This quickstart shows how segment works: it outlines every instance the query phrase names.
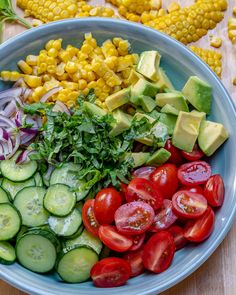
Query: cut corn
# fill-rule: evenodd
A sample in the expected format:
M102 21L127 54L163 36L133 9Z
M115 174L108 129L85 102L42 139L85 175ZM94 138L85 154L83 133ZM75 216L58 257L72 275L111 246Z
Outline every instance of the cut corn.
M176 11L181 9L179 8L181 8L179 4L175 2L172 2L172 4L171 2L167 8L168 13L169 13Z
M218 37L214 36L210 36L210 45L215 48L220 48L222 44L222 39Z
M228 21L228 34L229 38L232 42L233 43L235 42L236 38L236 18L230 18Z

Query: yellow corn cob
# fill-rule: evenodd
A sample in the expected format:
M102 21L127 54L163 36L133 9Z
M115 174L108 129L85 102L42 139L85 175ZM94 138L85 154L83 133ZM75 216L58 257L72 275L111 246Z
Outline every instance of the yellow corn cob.
M141 15L144 11L148 11L151 10L152 6L152 4L150 0L120 0L121 4L122 5L130 12Z
M228 21L228 34L229 38L232 42L233 43L235 42L236 38L236 18L230 18Z
M170 14L149 21L144 24L161 31L186 44L199 40L202 36L206 35L208 30L214 28L218 22L222 20L224 16L223 12L227 7L227 0L198 0L197 2L190 6L170 13Z
M193 46L190 46L189 48L200 57L203 61L207 63L216 74L220 77L221 77L222 69L222 54L213 50L210 50L197 47Z
M181 8L179 4L175 2L172 2L172 4L171 2L167 8L168 13L170 13L174 11L180 10L180 8Z

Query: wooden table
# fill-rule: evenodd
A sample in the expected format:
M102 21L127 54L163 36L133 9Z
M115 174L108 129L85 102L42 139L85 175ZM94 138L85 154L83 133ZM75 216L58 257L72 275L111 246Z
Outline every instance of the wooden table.
M207 262L188 278L176 286L161 294L163 295L236 295L236 222L227 237ZM231 44L227 37L227 24L228 18L232 16L232 9L236 4L236 0L228 0L229 6L224 19L217 27L217 28L204 37L195 44L205 48L210 48L209 43L209 37L211 34L222 37L223 41L223 46L219 49L223 54L223 71L222 80L236 103L236 86L232 86L232 79L236 74L236 47ZM10 286L4 282L0 280L0 295L23 295L24 293ZM5 32L5 40L25 30L19 25L10 25L6 25ZM91 3L94 4L105 5L105 0L92 0ZM189 5L194 1L190 0L180 0L179 3L183 5ZM166 5L175 0L162 0ZM19 14L23 15L22 10L16 9Z

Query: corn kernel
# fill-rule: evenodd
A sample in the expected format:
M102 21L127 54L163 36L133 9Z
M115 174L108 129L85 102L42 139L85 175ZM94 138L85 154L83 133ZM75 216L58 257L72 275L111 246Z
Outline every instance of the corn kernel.
M28 74L28 75L32 74L32 67L29 66L25 61L21 60L17 62L17 64L20 69L24 74Z
M79 90L84 90L87 86L87 81L83 79L80 79L78 82L78 86Z
M76 64L76 63L69 61L68 61L65 66L65 71L70 74L71 74L75 73L78 69L78 68Z
M176 11L181 9L179 8L181 8L179 4L175 2L173 2L167 7L167 11L170 13Z
M29 75L25 75L24 78L25 83L30 87L33 88L35 88L42 85L42 78L40 77Z
M26 58L26 63L30 66L36 66L37 64L37 56L33 55L28 55Z
M210 36L210 45L215 48L220 48L222 44L222 39L218 37L212 36Z

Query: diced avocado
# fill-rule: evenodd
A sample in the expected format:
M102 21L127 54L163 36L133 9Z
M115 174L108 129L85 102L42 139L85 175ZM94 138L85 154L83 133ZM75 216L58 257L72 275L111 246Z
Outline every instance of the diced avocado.
M157 105L156 104L155 100L148 96L142 95L141 94L138 98L137 103L138 106L141 106L144 111L149 113L153 110L154 110Z
M130 98L130 88L125 88L107 97L105 101L107 107L109 111L112 111L117 108L129 102Z
M148 115L156 120L159 119L160 115L161 115L160 112L156 111L158 110L153 110L153 111L148 114Z
M229 136L228 132L222 124L209 121L203 120L200 127L200 130L198 138L198 142L199 146L204 153L208 156L211 156L224 142Z
M179 112L180 111L176 109L176 108L169 104L165 104L167 105L164 105L160 111L162 112L160 113L164 113L173 115L178 116Z
M160 148L159 150L154 153L154 154L150 156L146 163L148 165L159 166L166 162L170 158L171 154L170 152L163 148Z
M178 148L188 152L191 152L197 139L199 132L200 125L202 120L202 117L191 112L191 113L180 111L177 120L174 130L172 140L173 145Z
M137 167L144 165L150 156L150 153L140 152L136 153L132 153L131 155L134 161L134 168Z
M191 113L197 116L199 116L199 118L201 118L202 121L204 119L205 121L206 117L206 113L197 111L196 110L192 110Z
M177 92L171 93L158 93L156 96L156 100L157 106L162 107L167 104L169 104L178 110L187 112L189 111L188 106L185 99L181 93L176 91Z
M100 117L104 116L108 113L106 111L96 105L86 101L84 103L84 108L90 115L94 115Z
M212 91L212 87L208 84L196 76L191 76L188 80L184 87L182 91L187 100L199 111L202 112L206 112L204 113L209 114L211 110Z
M133 120L137 120L138 121L142 119L143 118L147 118L151 124L152 123L156 120L148 115L141 113L137 112L137 114L136 112L133 118Z
M178 116L169 114L161 113L159 118L159 122L161 122L166 125L168 129L168 133L171 135L173 134L177 119L177 117Z
M153 99L159 90L159 88L154 84L149 82L144 79L139 79L137 83L131 86L131 97L130 101L134 104L138 105L138 101L140 96L142 95L151 97Z
M174 90L174 86L173 86L171 81L170 80L167 76L162 68L159 68L158 72L158 76L159 78L156 84L162 91L165 88L167 88L171 90Z
M127 77L127 81L128 85L133 85L137 83L140 78L142 78L143 80L144 77L136 71L133 69L130 71L130 74L128 78Z
M151 146L153 145L153 136L148 137L147 135L146 137L142 138L136 138L135 140L146 145ZM141 113L136 113L133 118L133 120L138 120L138 121L142 119L142 118L146 118L148 119L150 123L152 123L156 120L155 119L145 114Z
M160 63L161 55L156 51L145 51L141 53L139 61L137 67L137 71L144 76L149 79L153 81L157 81L158 79L158 71Z
M109 134L112 137L116 136L120 134L126 130L130 128L131 124L131 119L133 118L129 115L125 113L119 109L117 109L112 113L114 118L116 121L116 123L114 124L112 129Z

